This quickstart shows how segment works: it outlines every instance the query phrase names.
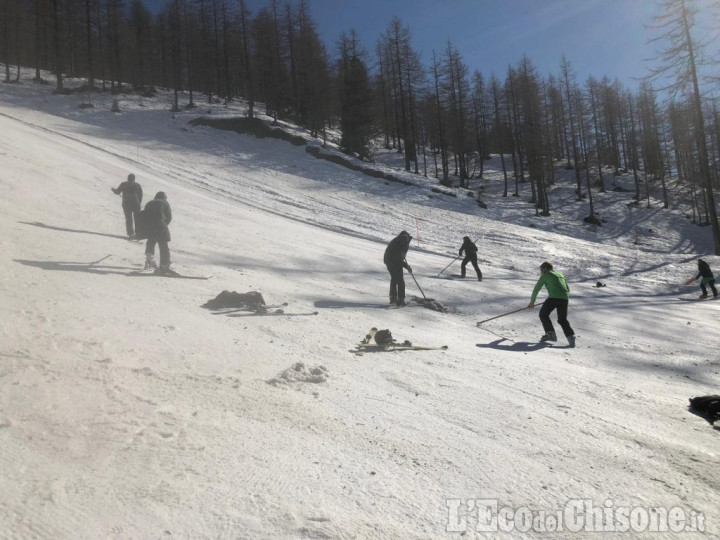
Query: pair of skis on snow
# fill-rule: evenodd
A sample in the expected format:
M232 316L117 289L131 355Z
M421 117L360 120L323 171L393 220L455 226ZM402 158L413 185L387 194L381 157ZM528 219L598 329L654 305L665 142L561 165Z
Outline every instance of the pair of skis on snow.
M130 273L130 275L135 276L150 276L170 278L183 279L208 280L214 276L192 276L181 274L172 270L164 272L160 272L159 270L147 271L149 270L138 270Z
M355 349L351 351L357 356L361 356L368 352L386 352L393 351L416 350L447 350L449 346L445 345L438 347L420 346L414 345L408 341L400 343L394 341L390 343L381 345L376 343L374 338L379 329L372 327L366 336L360 343L356 344Z
M316 311L312 312L287 312L283 309L289 304L287 303L276 305L260 305L256 307L226 308L213 311L212 315L225 315L229 317L242 317L265 316L312 316L320 314Z

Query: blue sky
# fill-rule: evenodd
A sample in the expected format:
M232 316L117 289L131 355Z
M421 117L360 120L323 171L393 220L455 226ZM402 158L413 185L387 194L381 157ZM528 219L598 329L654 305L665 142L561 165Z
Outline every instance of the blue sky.
M656 9L654 0L309 0L311 14L329 51L335 57L335 44L341 32L355 28L365 47L371 51L393 16L397 15L410 30L414 47L421 53L424 64L429 65L433 50L441 53L449 39L460 52L471 71L478 69L488 78L492 72L503 78L509 64L515 64L526 53L542 75L558 73L562 55L568 58L579 82L584 82L588 76L618 78L627 86L635 87L638 79L647 74L648 59L655 57L654 48L647 43L655 34L646 28L652 21ZM269 3L264 0L245 0L253 13ZM144 0L149 8L160 5L165 0Z

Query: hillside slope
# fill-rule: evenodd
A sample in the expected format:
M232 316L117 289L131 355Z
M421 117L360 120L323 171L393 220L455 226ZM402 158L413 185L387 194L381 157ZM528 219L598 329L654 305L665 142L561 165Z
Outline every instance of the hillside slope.
M0 416L0 530L12 537L73 538L224 537L231 538L436 538L464 527L448 509L459 508L472 538L477 520L468 499L496 499L499 505L555 513L577 498L617 507L679 507L689 519L702 513L708 534L720 535L717 431L685 409L690 396L719 392L717 302L694 302L698 288L679 285L694 274L696 256L708 247L707 231L649 209L640 221L656 232L649 246L634 245L631 222L607 206L612 228L595 231L577 223L584 210L570 203L571 185L558 185L569 194L550 219L535 218L524 200L489 195L489 210L481 211L470 198L449 198L426 189L385 183L315 158L288 143L187 126L194 113L169 115L167 94L151 100L121 99L122 114L109 113L109 96L94 96L95 109L79 111L77 96L52 96L30 83L0 86L0 128L3 132L0 210ZM165 190L173 208L171 252L176 268L188 274L214 276L205 282L132 275L143 262L143 245L125 240L119 199L109 191L133 171L148 197ZM579 337L577 349L539 347L537 312L524 311L476 327L475 322L526 306L541 262L548 259L567 275L572 293L570 320ZM386 305L388 277L381 258L386 243L403 228L417 236L407 257L424 292L453 309L446 315L415 305L390 311ZM213 313L198 307L223 290L260 291L270 304L288 303L287 312L319 312L318 316L266 317ZM449 350L377 353L358 357L350 351L371 327L390 328L396 338L426 345L449 345ZM451 261L465 233L478 238L485 281L441 279L436 274ZM421 295L409 275L408 294ZM693 537L665 531L660 537ZM706 257L718 272L720 260ZM544 536L531 528L524 536Z

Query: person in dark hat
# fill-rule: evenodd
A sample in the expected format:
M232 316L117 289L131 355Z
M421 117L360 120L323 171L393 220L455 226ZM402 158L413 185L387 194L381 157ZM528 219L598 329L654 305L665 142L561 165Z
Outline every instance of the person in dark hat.
M135 233L135 228L137 216L141 209L143 194L142 188L140 184L135 181L135 174L128 174L127 180L123 182L116 188L111 188L112 192L118 195L122 195L122 207L125 215L127 236L134 239Z
M466 277L466 265L470 262L475 270L477 275L478 281L482 281L482 273L479 268L477 260L477 247L475 243L473 243L468 235L463 238L463 243L459 251L459 256L462 256L465 252L465 257L461 264L461 277Z
M143 219L144 231L147 237L146 250L145 248L146 260L146 269L151 267L156 269L157 273L168 275L175 273L170 268L170 253L168 244L171 238L168 226L172 219L172 212L165 193L161 191L155 195L155 198L147 203L143 212ZM154 259L155 244L159 245L160 257L160 262L159 269Z
M701 279L700 285L702 293L699 298L707 298L708 296L706 285L710 286L714 298L718 298L718 293L715 284L714 274L713 274L708 263L702 259L698 259L698 273L696 277L691 279L685 283L689 285L699 279Z
M384 262L390 274L390 304L394 304L401 306L405 306L405 285L403 272L403 268L407 269L412 274L412 269L405 260L412 237L407 231L403 231L388 244L384 253Z

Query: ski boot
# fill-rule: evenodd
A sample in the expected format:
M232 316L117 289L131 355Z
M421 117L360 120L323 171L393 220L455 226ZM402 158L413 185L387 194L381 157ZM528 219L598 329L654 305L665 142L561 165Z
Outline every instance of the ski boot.
M165 276L178 276L179 274L170 268L170 264L166 265L161 264L159 268L154 273L159 274Z
M570 348L575 348L576 344L576 339L575 335L569 335L571 336L567 336L567 338L569 345Z
M549 331L551 332L548 332L540 338L540 342L546 342L550 341L554 342L557 341L557 337L555 332L553 331Z
M146 254L146 259L145 263L144 270L155 269L153 270L158 270L158 266L154 259L154 255L150 253Z

